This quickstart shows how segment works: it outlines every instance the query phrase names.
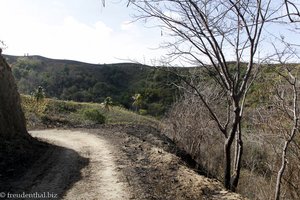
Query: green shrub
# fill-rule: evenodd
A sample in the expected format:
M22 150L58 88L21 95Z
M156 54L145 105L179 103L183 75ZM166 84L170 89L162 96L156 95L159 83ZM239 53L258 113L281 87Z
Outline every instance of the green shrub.
M148 114L147 110L143 109L140 109L139 112L140 115L147 115Z
M106 119L105 116L102 115L99 110L95 109L86 109L88 110L84 110L83 114L85 119L90 120L96 122L100 124L104 124Z

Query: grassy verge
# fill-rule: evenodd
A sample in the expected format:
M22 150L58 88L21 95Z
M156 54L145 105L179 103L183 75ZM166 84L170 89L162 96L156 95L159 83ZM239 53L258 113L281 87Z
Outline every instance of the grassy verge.
M25 114L28 129L43 128L66 127L93 127L100 124L143 124L156 125L158 121L151 117L139 115L133 112L120 107L114 106L107 109L103 105L95 103L82 103L70 101L64 101L52 99L47 98L42 101L38 102L30 96L25 95L21 95L22 102L22 106Z

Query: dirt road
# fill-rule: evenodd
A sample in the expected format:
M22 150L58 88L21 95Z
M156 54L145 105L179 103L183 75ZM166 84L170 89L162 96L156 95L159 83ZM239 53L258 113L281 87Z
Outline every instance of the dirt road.
M74 173L82 164L78 158L78 156L89 159L89 165L80 170L80 180L73 184L69 190L60 198L65 199L103 199L112 200L129 199L129 191L127 187L127 183L121 181L121 174L116 169L114 158L114 149L105 140L98 136L84 132L60 130L45 130L41 131L32 131L30 135L47 141L50 143L66 148L57 159L52 171L57 170L62 173L51 173L50 177L44 177L36 187L33 187L31 192L41 192L48 191L54 193L59 193L63 192L55 190L59 186L63 186L64 183L58 183L59 180L65 180L70 177L74 176ZM79 155L76 156L70 149L76 151Z
M52 144L41 158L21 177L16 180L7 182L8 190L14 193L19 193L34 194L32 193L45 194L47 198L35 198L38 199L70 199L75 200L79 199L90 200L112 200L116 199L121 200L133 199L138 200L204 200L211 199L215 200L224 199L230 199L235 200L243 198L237 194L226 191L220 182L216 180L207 178L194 171L189 161L182 161L187 158L176 146L175 144L152 127L140 125L106 125L95 129L53 130L31 131L31 135Z

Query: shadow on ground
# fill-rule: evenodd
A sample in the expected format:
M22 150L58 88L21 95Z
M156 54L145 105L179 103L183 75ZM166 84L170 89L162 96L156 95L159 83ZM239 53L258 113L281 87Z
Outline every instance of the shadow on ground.
M72 187L72 185L82 178L80 170L89 164L89 159L81 156L74 150L50 144L40 141L36 141L38 144L38 148L36 148L36 153L31 155L26 161L21 157L14 159L17 160L13 166L5 166L5 163L2 163L6 169L4 173L1 174L0 179L0 192L15 194L23 194L21 193L31 194L35 193L42 194L54 194L59 200L63 196L68 189Z

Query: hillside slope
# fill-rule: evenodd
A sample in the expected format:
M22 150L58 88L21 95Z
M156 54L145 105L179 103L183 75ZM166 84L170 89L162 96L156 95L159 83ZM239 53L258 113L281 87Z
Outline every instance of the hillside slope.
M103 102L106 97L112 97L114 104L120 104L127 108L132 108L133 98L134 94L140 93L143 97L143 103L139 107L145 110L150 114L157 116L164 113L174 100L178 89L169 83L176 82L176 77L155 68L139 64L130 63L108 64L99 65L67 60L60 60L50 59L39 56L11 56L5 55L6 59L12 68L13 74L16 80L20 93L25 94L31 94L39 85L43 87L48 97L53 97L64 100L72 100L82 102Z
M28 130L50 128L74 128L83 127L88 128L95 127L103 123L108 124L144 124L155 125L159 122L152 117L139 115L136 113L118 106L110 106L106 109L104 105L97 103L89 103L83 102L65 101L46 98L39 102L36 101L33 97L26 95L21 95L22 105L25 115Z

